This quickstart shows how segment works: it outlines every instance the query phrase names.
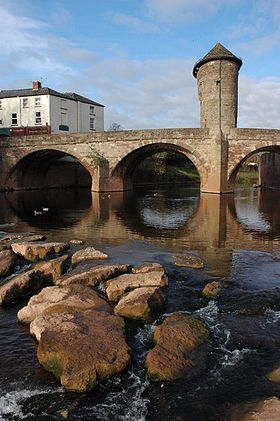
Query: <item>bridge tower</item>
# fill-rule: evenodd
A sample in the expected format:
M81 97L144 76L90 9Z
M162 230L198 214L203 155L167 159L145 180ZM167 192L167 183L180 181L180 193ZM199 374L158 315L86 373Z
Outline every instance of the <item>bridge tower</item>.
M193 71L194 77L197 78L198 89L198 93L200 104L200 128L219 129L226 134L231 128L235 128L237 124L238 83L238 73L243 61L234 55L218 42L204 57L195 64Z

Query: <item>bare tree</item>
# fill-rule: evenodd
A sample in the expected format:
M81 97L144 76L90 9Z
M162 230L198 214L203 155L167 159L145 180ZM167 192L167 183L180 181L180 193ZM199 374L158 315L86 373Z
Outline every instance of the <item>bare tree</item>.
M120 131L125 129L118 123L112 123L109 127L107 131Z

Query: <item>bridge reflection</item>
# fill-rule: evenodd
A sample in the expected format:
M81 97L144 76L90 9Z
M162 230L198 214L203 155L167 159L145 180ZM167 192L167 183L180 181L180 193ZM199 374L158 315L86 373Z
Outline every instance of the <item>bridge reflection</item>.
M2 222L14 222L14 230L44 232L51 239L68 240L72 238L80 238L99 247L121 245L130 240L148 241L163 247L174 254L190 250L197 251L206 264L206 271L217 276L229 276L232 263L232 252L237 249L271 251L278 249L280 236L280 196L277 192L256 190L240 191L234 195L222 195L200 194L195 190L189 190L187 194L170 192L165 194L151 193L127 193L101 194L79 189L61 192L56 190L45 192L13 192L2 197L0 211ZM50 211L38 217L34 217L33 210L47 205Z

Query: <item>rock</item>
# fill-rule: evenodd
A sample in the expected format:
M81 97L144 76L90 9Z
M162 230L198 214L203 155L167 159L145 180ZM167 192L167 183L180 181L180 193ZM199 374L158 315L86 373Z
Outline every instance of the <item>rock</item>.
M87 247L87 248L80 250L79 250L72 255L72 266L76 266L77 264L86 260L90 260L107 259L108 255L92 247Z
M146 364L148 375L154 380L174 380L186 376L191 376L195 374L197 370L201 368L205 363L203 355L199 352L203 344L207 344L210 336L206 324L196 316L189 316L182 313L176 313L166 318L162 324L157 326L154 335L155 348L148 353L146 360Z
M118 315L123 316L127 318L135 319L147 322L151 320L154 314L158 313L163 306L165 302L165 297L163 293L157 288L149 287L144 288L139 288L135 289L129 293L123 298L119 302L114 309L114 313Z
M55 284L58 278L59 279L63 272L65 268L68 257L68 255L64 255L57 258L49 260L50 261L38 263L34 267L34 269L37 270L41 271L43 273L44 281L48 283L49 284Z
M41 241L45 240L46 237L43 235L32 235L29 233L25 233L21 234L8 234L1 238L0 241L0 250L3 250L10 249L13 243L15 242L19 243L29 241L27 242Z
M126 369L130 363L130 355L129 348L125 342L124 329L124 322L122 318L102 312L98 312L94 310L90 310L73 314L69 313L65 313L45 316L47 328L43 332L40 340L37 354L40 364L48 371L54 374L56 378L60 379L62 385L65 389L77 392L84 392L91 389L98 381L102 381Z
M37 260L42 260L47 256L53 254L61 253L70 247L66 243L58 242L45 243L41 242L33 243L25 242L20 243L12 243L12 249L14 253L22 257L26 260L33 262Z
M0 252L0 277L3 277L11 274L12 273L15 261L15 255L9 250L4 251Z
M163 270L159 270L161 271L143 272L132 274L125 274L113 279L106 282L106 292L108 297L110 301L117 301L126 293L134 289L142 287L163 287L168 285L168 280L167 276Z
M26 233L21 234L17 233L5 233L7 234L2 237L1 236L0 242L2 242L14 240L20 239L24 237L26 237L30 234Z
M279 421L280 417L280 400L276 397L271 397L271 398L260 401L256 403L247 403L241 406L235 410L235 414L230 417L231 421Z
M203 296L207 298L213 299L217 299L220 293L222 286L221 282L217 281L213 281L213 282L206 284L202 292Z
M132 272L136 274L139 273L145 273L155 271L164 271L163 267L158 263L148 263L138 267L132 268Z
M84 244L84 241L83 240L75 239L71 239L70 242L70 244L76 245L80 245Z
M178 256L176 256L176 260L175 264L178 266L188 267L191 268L200 269L204 268L204 263L199 257L195 255L190 253L186 253L186 254Z
M0 305L6 304L10 304L17 301L22 297L33 293L38 291L42 284L43 280L43 276L40 271L36 271L32 269L24 273L18 275L12 278L0 286Z
M71 286L61 288L56 286L44 288L41 292L30 299L27 306L23 307L18 313L18 320L21 322L28 323L32 322L35 318L41 315L66 311L71 312L92 309L97 309L100 311L110 311L110 308L105 300L101 298L98 294L89 287L82 285L69 285Z
M127 272L131 269L129 265L113 264L111 265L104 265L92 266L90 265L80 266L76 268L72 271L64 275L59 279L55 283L62 286L68 285L76 283L84 284L94 286L102 281L106 281L109 279Z
M273 382L280 383L280 367L279 367L275 369L266 375L267 379Z
M26 236L28 237L24 237L17 239L11 240L14 242L19 243L28 241L29 242L34 242L43 241L47 238L46 237L45 235L38 234L35 234L31 235Z

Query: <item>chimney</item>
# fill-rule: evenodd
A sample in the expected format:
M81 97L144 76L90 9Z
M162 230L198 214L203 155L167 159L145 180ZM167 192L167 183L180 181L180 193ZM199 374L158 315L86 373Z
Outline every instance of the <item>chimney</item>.
M39 90L41 87L41 82L39 81L33 81L33 90Z

